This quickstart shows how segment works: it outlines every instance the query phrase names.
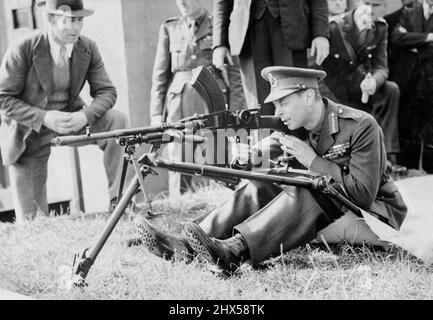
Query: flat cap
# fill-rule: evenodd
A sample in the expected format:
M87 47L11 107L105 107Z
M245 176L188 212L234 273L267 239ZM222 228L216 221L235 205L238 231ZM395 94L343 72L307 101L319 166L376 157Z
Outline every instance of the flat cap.
M310 88L314 89L318 89L318 82L326 77L326 72L321 70L278 66L273 66L271 67L267 67L262 70L261 75L264 79L270 82L271 86L271 91L264 102L267 103L275 101L280 99L297 91Z

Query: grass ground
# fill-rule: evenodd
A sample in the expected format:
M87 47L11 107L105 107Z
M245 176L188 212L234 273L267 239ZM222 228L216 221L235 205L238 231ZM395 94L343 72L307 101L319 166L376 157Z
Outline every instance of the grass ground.
M84 214L79 216L39 217L33 221L20 226L9 224L0 224L0 287L39 299L250 299L256 300L281 299L433 299L433 266L427 266L403 250L393 247L375 248L345 244L332 247L306 246L267 261L256 270L245 264L236 276L226 279L214 274L206 263L195 261L191 264L165 261L153 256L142 247L127 247L126 241L135 236L131 215L123 217L102 250L87 278L89 285L86 289L65 290L61 276L63 269L70 271L73 255L94 244L109 218L106 214ZM194 193L188 193L178 198L159 198L153 202L154 208L165 213L151 222L170 232L180 232L181 224L209 211L231 195L228 189L214 186L210 189L202 189Z

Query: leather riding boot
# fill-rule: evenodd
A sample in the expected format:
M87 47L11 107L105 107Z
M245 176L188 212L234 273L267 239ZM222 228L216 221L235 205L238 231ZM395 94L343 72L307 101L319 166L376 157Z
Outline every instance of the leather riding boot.
M140 237L141 243L147 247L149 251L159 257L169 260L173 260L191 262L195 255L194 251L189 244L185 237L173 235L171 235L158 229L148 222L146 218L140 217L135 220L135 224L137 228L137 231Z
M238 269L242 261L246 259L248 255L248 247L245 240L241 234L239 233L225 240L220 240L209 236L202 230L198 224L194 223L188 223L184 225L184 232L186 233L187 239L190 245L198 255L200 255L208 261L217 265L227 272L233 272Z

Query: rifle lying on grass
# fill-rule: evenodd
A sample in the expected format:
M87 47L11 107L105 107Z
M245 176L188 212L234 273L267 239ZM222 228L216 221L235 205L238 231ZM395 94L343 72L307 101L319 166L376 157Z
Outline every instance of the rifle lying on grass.
M355 213L361 215L358 207L334 189L332 180L327 177L299 171L292 172L284 165L265 173L259 172L242 171L234 169L180 162L175 162L156 157L155 153L162 144L172 142L174 137L166 132L171 129L189 132L204 128L212 130L232 128L236 130L242 128L247 130L264 128L288 133L287 128L278 117L268 116L262 116L259 109L231 112L225 104L225 110L210 114L195 116L185 120L174 123L165 123L158 126L151 126L100 133L93 133L89 129L86 135L58 137L53 141L56 146L67 145L91 140L117 138L120 145L124 146L126 155L123 166L121 183L119 189L119 201L110 218L92 250L85 249L77 261L78 255L74 257L73 277L70 284L81 287L86 285L86 278L97 257L135 193L141 188L147 204L147 212L150 216L154 215L145 192L145 178L149 175L158 175L154 168L160 168L191 175L198 175L222 182L233 187L243 179L295 186L306 188L324 193L334 198ZM215 110L221 108L224 101L210 71L206 68L202 68L193 80L193 85L207 103L217 102L221 104L208 109ZM128 162L133 164L136 174L123 193L123 186ZM151 149L139 158L135 154L135 145L144 143L151 144ZM190 140L197 142L205 142L204 138L192 134Z

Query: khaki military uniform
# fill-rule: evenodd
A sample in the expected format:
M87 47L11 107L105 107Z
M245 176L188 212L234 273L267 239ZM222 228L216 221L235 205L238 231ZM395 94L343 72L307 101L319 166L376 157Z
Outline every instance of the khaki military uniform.
M275 256L315 239L318 232L343 215L346 210L319 192L293 186L284 187L273 184L252 181L241 186L226 203L198 221L200 226L208 236L220 239L226 239L232 236L235 231L240 232L247 242L250 256L253 264L257 264L271 256ZM312 146L317 155L309 169L314 172L331 177L335 180L337 188L358 206L386 222L394 228L399 229L406 215L407 208L396 186L386 173L386 156L382 131L372 116L366 113L325 99L326 112L316 145ZM281 150L277 135L271 135L261 147L272 151Z
M150 117L163 115L163 121L172 122L192 115L213 112L222 110L210 110L198 94L189 84L196 67L212 64L212 49L213 37L212 16L205 12L196 27L197 31L193 34L186 18L180 16L168 19L160 28L158 44L153 71L151 95L150 112ZM230 109L236 109L245 108L245 105L239 71L233 68L229 70L231 87L236 89L230 91ZM191 161L193 157L189 154L182 156L187 150L190 154L193 148L182 148L180 144L172 143L168 145L169 157L173 160L184 161ZM169 177L170 193L176 189L184 188L188 185L180 186L180 174L174 174ZM190 180L186 175L184 178Z

